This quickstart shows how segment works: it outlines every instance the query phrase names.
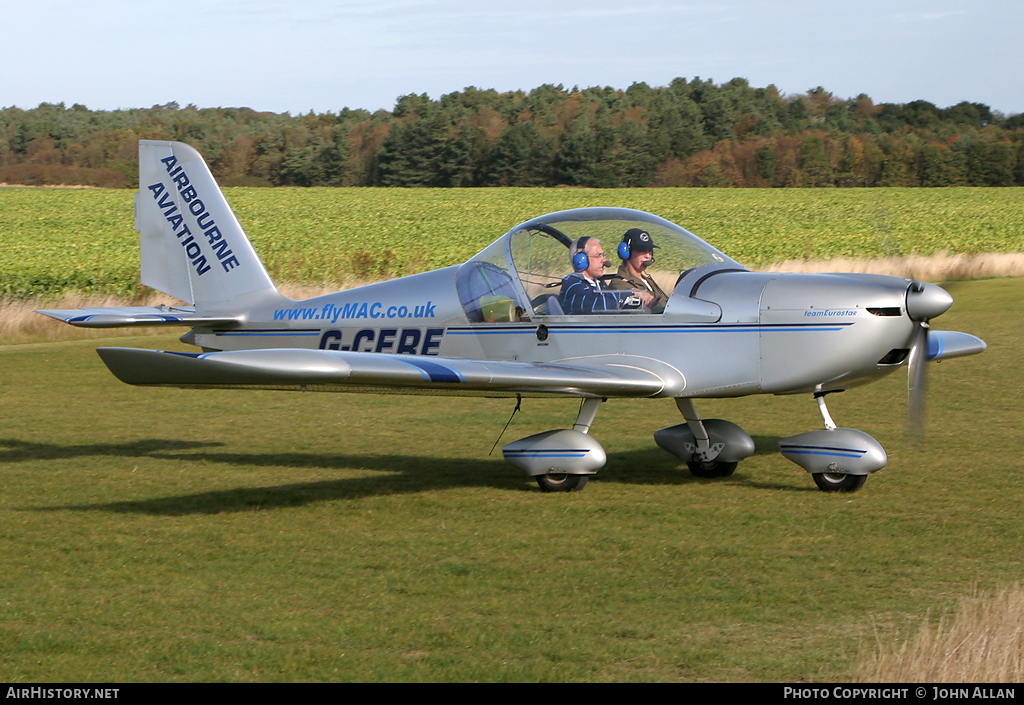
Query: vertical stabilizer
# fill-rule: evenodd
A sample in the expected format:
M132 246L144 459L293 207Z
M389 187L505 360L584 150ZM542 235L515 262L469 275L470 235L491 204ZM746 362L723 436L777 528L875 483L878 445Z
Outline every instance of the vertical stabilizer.
M143 284L203 308L214 307L254 292L276 289L218 186L203 158L195 149L183 143L164 141L139 140L139 190L135 198L135 228L140 234L141 280Z

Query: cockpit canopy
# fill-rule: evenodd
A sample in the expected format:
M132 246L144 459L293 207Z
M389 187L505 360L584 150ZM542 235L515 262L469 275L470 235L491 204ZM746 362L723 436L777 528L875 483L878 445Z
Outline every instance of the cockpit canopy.
M671 292L683 272L699 267L744 269L741 265L674 223L642 211L617 208L583 208L558 212L532 219L514 228L459 268L457 278L458 295L471 322L510 322L563 314L559 299L561 281L573 271L569 255L570 244L585 236L598 239L608 257L608 274L613 274L622 261L615 253L627 230L638 228L647 231L656 246L654 260L647 271L665 292ZM653 312L645 309L624 308L617 312Z

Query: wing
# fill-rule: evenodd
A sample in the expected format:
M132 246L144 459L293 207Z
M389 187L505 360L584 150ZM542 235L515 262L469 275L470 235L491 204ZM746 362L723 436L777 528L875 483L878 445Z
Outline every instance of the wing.
M194 307L161 307L102 307L67 310L37 310L37 312L78 327L97 328L107 328L127 326L179 326L216 325L221 326L239 323L241 319L234 317L209 317L196 314Z
M97 352L117 378L129 384L199 388L253 388L319 391L490 396L534 396L567 395L585 397L650 397L664 390L667 383L655 372L638 366L627 356L605 356L587 364L570 364L472 360L457 358L303 349L268 349L199 353L183 353L127 348L99 348Z
M976 354L983 352L987 349L987 344L978 337L965 333L953 331L929 331L927 360L939 360Z

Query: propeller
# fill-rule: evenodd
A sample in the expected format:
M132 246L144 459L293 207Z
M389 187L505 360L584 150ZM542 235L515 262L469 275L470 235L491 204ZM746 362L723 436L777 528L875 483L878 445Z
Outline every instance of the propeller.
M913 334L913 339L908 368L907 436L917 443L922 439L925 416L925 398L927 382L926 368L929 324L924 321L916 323Z
M927 385L926 365L928 361L930 320L948 310L953 302L952 296L939 285L915 281L909 286L906 297L906 307L908 315L915 323L912 339L912 345L908 367L908 417L907 434L913 440L918 441L922 440L925 417L925 397Z

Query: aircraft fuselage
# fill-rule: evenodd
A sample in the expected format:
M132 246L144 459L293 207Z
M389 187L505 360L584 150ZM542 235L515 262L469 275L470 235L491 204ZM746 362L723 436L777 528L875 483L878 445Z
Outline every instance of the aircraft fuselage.
M914 323L907 315L905 299L909 280L873 275L787 274L721 271L695 282L684 276L663 313L633 313L532 317L526 320L473 323L467 319L455 287L456 266L302 301L276 298L252 309L246 325L224 330L197 329L186 339L210 351L286 347L479 359L551 362L615 355L655 360L679 370L685 381L681 389L665 389L663 396L727 397L758 393L790 393L845 388L870 381L897 369L906 357L890 352L909 348Z

